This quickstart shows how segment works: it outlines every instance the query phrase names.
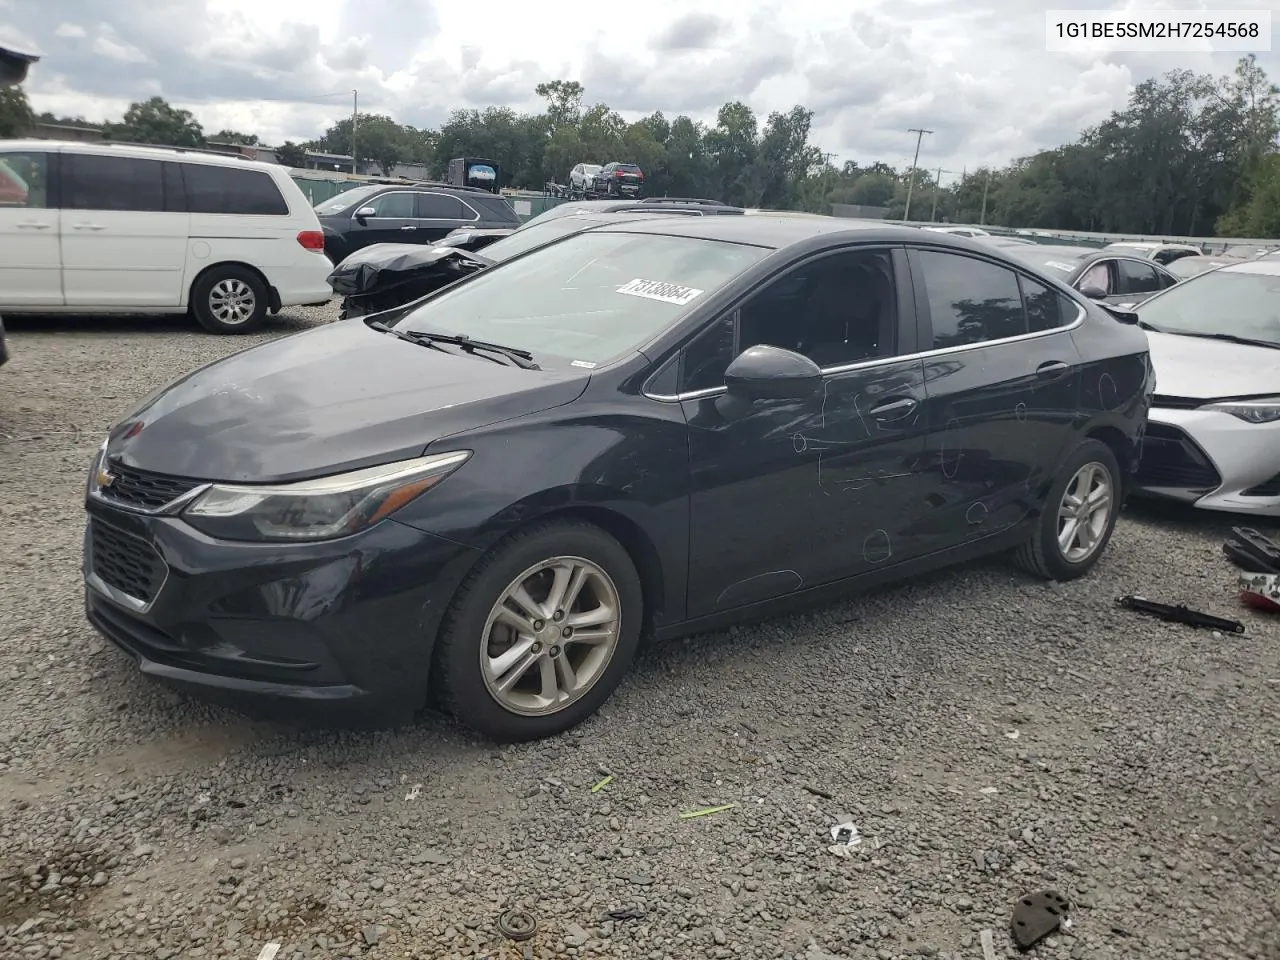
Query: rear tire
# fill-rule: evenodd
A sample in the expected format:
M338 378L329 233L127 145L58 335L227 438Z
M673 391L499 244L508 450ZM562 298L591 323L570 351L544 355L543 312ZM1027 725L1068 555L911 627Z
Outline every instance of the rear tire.
M604 531L583 521L561 521L539 524L513 534L480 560L459 588L443 620L434 655L433 684L439 705L460 723L498 742L531 741L565 732L595 713L614 691L630 666L642 630L644 598L639 575L626 549ZM570 592L577 583L576 599L555 610L555 585L561 584Z
M208 331L219 334L241 334L251 332L263 325L268 311L268 290L259 276L246 268L232 265L212 268L199 278L192 289L191 310L198 322Z
M1099 441L1088 438L1077 447L1064 463L1060 476L1051 486L1034 533L1014 554L1015 563L1027 572L1047 580L1069 581L1086 575L1099 561L1112 535L1122 501L1122 480L1118 461L1110 447Z

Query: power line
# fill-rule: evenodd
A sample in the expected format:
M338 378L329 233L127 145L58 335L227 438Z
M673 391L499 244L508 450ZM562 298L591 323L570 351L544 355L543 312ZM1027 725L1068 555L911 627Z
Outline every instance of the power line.
M918 134L914 157L912 163L907 197L904 212L903 223L908 222L913 189L922 139L925 134L933 134L934 131L920 128L909 128L907 132L915 132Z

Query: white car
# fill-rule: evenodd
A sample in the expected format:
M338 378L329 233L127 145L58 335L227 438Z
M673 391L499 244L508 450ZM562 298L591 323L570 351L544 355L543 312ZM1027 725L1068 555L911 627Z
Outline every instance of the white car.
M569 173L569 187L571 196L584 196L589 192L595 177L602 169L601 164L579 163Z
M1148 334L1151 359L1156 373L1156 393L1149 416L1134 492L1183 501L1201 508L1280 517L1280 258L1266 258L1239 262L1189 278L1147 300L1135 310Z
M1163 266L1185 257L1202 256L1204 250L1191 244L1133 241L1122 241L1109 244L1101 249L1138 256L1153 261Z
M961 226L939 225L937 226L925 226L921 229L937 232L947 233L952 235L968 237L991 237L990 233L977 227Z
M285 167L214 152L127 144L4 139L0 144L0 314L68 313L121 314L191 312L206 329L220 333L244 333L261 325L268 314L286 306L326 303L332 294L326 280L330 268L317 215Z

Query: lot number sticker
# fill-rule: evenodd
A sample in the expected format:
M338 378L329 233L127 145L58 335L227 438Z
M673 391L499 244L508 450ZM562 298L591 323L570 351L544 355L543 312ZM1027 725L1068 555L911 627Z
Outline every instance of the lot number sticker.
M671 283L636 278L618 288L617 293L645 298L683 306L689 303L704 291Z

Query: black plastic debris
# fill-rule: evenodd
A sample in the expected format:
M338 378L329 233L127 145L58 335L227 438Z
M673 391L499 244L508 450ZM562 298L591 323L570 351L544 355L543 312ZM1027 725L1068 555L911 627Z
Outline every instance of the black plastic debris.
M1223 543L1223 552L1232 563L1249 573L1263 573L1280 574L1280 545L1253 528L1241 527L1232 527L1231 536Z
M509 939L516 941L524 941L532 938L537 933L537 923L535 918L527 912L516 910L507 910L500 915L497 922L499 932Z
M1155 602L1136 596L1125 596L1118 599L1117 603L1124 608L1156 617L1167 622L1175 622L1193 627L1240 634L1245 632L1245 626L1238 621L1218 617L1192 610L1184 605L1172 605Z
M646 914L646 910L638 905L633 904L612 908L606 911L604 919L617 921L643 918Z
M1021 898L1014 909L1011 922L1011 932L1013 940L1020 951L1027 951L1051 934L1070 925L1069 902L1055 891L1043 891Z

